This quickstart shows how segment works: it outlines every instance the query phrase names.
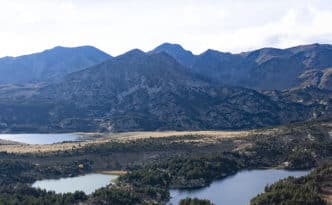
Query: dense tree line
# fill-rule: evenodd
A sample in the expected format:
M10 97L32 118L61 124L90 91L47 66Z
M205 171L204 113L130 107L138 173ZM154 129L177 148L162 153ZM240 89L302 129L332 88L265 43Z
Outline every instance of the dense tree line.
M236 172L243 166L240 156L230 153L215 153L201 156L181 157L166 160L131 171L130 173L121 177L120 179L129 183L135 186L150 185L155 187L168 188L170 187L175 188L196 188L205 186L215 179L220 179Z
M321 196L323 192L324 183L325 184L331 183L332 175L332 164L328 164L321 167L314 171L309 175L304 177L298 178L290 177L286 179L277 182L265 188L265 192L257 196L251 201L251 205L301 205L326 205L326 203Z
M30 187L29 185L23 184L16 184L12 185L4 185L0 186L0 204L5 205L41 205L50 204L55 205L74 204L78 204L79 202L87 200L87 196L83 192L79 192L64 194L56 194L53 192L48 192Z
M188 198L180 200L179 205L213 205L209 200L194 198Z
M134 191L131 190L127 188L109 187L107 188L102 188L96 191L90 198L88 203L92 205L92 204L107 205L111 204L122 205L138 205L143 203L142 197Z
M34 170L35 166L29 163L19 160L13 160L1 159L0 162L0 185L4 185L13 183L28 182L33 182L34 178L32 174L30 174L30 170Z
M15 160L7 159L0 159L0 185L4 184L21 183L31 183L38 179L43 178L57 178L67 176L79 175L80 174L85 173L91 170L91 162L87 160L83 160L73 161L69 163L65 164L58 164L51 166L36 164L29 162L24 158ZM81 167L78 165L83 165Z

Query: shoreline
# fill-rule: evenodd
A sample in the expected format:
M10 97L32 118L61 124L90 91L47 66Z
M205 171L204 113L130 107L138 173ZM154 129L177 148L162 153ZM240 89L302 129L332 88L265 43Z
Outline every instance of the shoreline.
M128 171L124 170L104 170L103 171L99 171L95 172L98 173L108 175L117 175L119 176L124 175L128 173Z

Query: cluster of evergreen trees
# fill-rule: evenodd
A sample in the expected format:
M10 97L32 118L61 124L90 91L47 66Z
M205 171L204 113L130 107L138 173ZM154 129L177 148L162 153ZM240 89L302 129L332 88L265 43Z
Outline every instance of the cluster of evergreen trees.
M272 185L265 188L265 192L257 196L251 201L251 205L315 205L326 205L326 201L322 199L323 186L327 183L331 183L332 177L332 164L328 164L321 167L314 171L309 175L304 177L298 178L290 177L286 179L278 181Z
M132 171L128 174L121 177L120 179L135 186L139 186L146 185L168 189L170 187L175 188L196 188L205 186L216 179L220 179L224 177L237 172L243 165L240 156L230 153L214 153L214 154L186 157L180 157L162 161Z
M0 186L0 205L20 205L24 204L29 205L40 205L51 204L55 205L74 204L78 204L79 202L87 200L87 196L83 192L79 192L64 194L56 194L53 192L48 192L41 190L33 188L26 184L13 184L9 185L4 185Z
M179 204L180 205L213 205L209 200L194 198L185 198L187 199L182 199Z

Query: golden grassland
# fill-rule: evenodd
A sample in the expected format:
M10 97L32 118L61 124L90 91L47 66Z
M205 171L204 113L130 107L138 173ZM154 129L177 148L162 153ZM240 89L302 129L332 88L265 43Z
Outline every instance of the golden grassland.
M79 149L83 147L88 145L99 144L110 142L117 142L124 143L132 141L148 139L155 138L169 138L174 137L174 141L193 142L198 142L211 143L219 141L223 139L230 138L236 138L249 136L253 131L157 131L153 132L133 132L111 133L74 133L81 135L85 138L90 139L86 141L58 143L54 144L36 145L25 144L12 142L0 143L0 152L17 153L21 153L52 152ZM187 139L187 136L194 136L194 138Z
M253 136L266 135L279 135L290 132L290 127L286 126L278 126L280 127L275 127L242 131L145 131L131 132L109 133L73 133L76 134L81 135L84 140L79 142L67 142L54 144L38 145L32 145L0 140L0 152L17 153L41 153L62 151L79 149L91 145L113 142L126 143L132 141L136 141L150 139L167 138L174 142L197 143L197 144L202 143L206 144L220 142L226 139L233 139L238 146L237 150L251 145L243 142L243 139ZM319 123L320 125L330 129L330 136L332 137L332 122Z

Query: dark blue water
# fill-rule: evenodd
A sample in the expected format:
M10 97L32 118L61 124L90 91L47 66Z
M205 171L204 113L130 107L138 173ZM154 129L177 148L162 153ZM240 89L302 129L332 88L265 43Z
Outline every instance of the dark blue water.
M207 199L211 200L214 204L219 205L247 205L253 197L262 192L267 184L271 184L281 179L291 176L298 177L303 176L309 173L309 171L293 171L270 169L265 170L259 170L241 171L234 175L221 180L214 181L209 187L199 189L191 190L170 190L171 198L169 204L178 205L179 201L184 198L189 197L193 198L195 197L203 199Z
M81 136L80 136L76 134L0 134L0 139L14 141L29 144L49 144L58 143L66 141L75 141L80 140Z

